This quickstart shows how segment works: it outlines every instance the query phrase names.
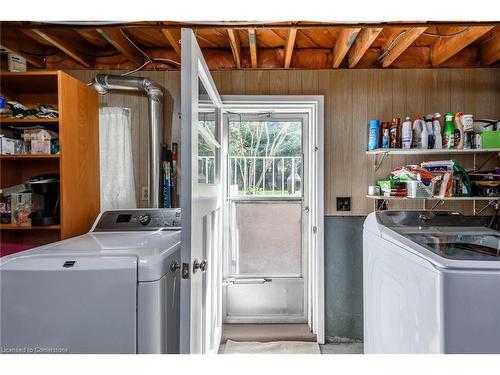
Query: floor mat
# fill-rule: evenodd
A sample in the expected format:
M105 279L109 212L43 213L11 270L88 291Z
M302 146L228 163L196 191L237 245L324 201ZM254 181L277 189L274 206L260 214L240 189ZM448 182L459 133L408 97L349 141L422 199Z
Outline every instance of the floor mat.
M223 354L321 354L319 345L315 342L290 341L260 342L239 342L228 340L225 345Z

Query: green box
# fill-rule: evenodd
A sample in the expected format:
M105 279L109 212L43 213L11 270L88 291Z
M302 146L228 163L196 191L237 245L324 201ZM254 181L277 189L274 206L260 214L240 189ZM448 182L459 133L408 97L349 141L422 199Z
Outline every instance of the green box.
M481 146L483 148L500 148L500 131L483 131L481 137L482 137Z

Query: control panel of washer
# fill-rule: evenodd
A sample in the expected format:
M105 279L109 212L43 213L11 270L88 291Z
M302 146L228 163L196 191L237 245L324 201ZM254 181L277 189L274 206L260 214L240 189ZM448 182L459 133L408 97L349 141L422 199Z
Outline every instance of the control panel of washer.
M154 209L115 210L103 212L93 230L93 232L107 232L132 231L179 230L181 225L181 208L156 208Z

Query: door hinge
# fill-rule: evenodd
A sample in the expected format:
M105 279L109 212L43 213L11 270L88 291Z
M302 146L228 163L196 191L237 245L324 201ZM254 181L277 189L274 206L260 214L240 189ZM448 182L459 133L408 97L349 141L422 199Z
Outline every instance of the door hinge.
M183 263L182 266L182 279L189 279L189 275L190 271L189 263Z

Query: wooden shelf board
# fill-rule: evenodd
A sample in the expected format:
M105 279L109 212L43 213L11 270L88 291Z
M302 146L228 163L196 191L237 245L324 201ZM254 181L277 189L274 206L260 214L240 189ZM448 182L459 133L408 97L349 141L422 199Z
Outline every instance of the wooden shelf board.
M58 74L58 70L32 70L25 72L13 72L1 70L0 73L1 76L28 76L32 75L41 76L57 76Z
M15 224L0 224L0 230L60 230L62 226L58 225L36 226L22 226Z
M468 154L481 153L496 152L500 152L500 148L471 149L382 149L378 149L366 151L366 155L376 155L380 154L397 155L422 155L445 154Z
M434 200L457 201L475 201L473 200L479 201L500 200L500 197L449 197L441 198L437 197L425 198L398 197L388 197L382 196L366 195L367 198L378 200L387 200L414 201L428 200L430 201Z
M18 160L18 159L22 160L39 159L58 159L62 156L59 154L18 154L14 155L0 155L0 160L5 159L14 160Z
M7 124L27 124L46 123L50 123L50 124L59 122L59 118L35 118L37 117L31 118L14 118L10 117L12 118L0 118L0 124L4 123Z

